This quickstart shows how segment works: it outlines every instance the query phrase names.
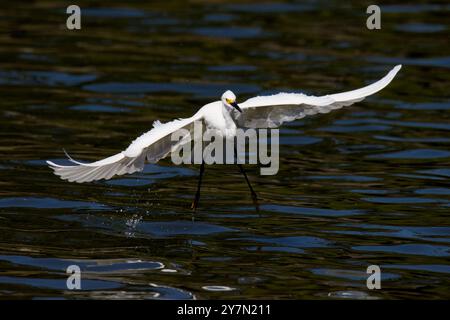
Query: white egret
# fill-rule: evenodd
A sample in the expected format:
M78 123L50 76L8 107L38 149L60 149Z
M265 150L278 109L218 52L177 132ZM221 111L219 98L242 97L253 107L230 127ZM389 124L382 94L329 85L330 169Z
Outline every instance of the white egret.
M169 154L173 146L170 135L181 128L190 129L195 121L203 121L208 131L212 129L219 133L226 138L234 138L238 127L251 128L274 128L280 126L283 122L296 120L311 115L329 112L360 101L384 88L390 83L401 68L401 65L397 65L382 79L372 84L356 90L323 96L310 96L299 93L283 93L267 96L260 96L249 99L243 103L237 104L235 94L228 90L222 95L221 100L210 103L202 107L190 118L174 120L166 123L155 121L152 129L136 139L123 151L105 159L90 163L82 163L74 160L68 155L69 160L76 165L66 166L46 161L55 174L68 181L81 183L104 179L109 179L116 175L130 174L134 172L143 170L145 162L155 163ZM192 207L195 211L198 204L202 177L204 170L204 162L201 166L197 192ZM240 171L244 175L252 194L254 200L256 203L256 195L242 166L238 164Z

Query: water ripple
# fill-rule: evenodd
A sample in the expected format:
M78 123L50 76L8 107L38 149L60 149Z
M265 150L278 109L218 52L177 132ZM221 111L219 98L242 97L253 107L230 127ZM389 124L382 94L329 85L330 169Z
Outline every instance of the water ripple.
M402 244L400 245L396 245L384 246L380 245L368 246L355 246L351 249L359 251L376 252L382 252L398 254L413 255L433 256L440 257L446 257L450 256L450 247L446 246L442 246L425 244Z
M63 200L51 198L45 198L23 197L14 197L10 198L6 198L0 199L0 208L29 208L52 209L75 208L102 209L108 209L108 207L102 204L95 202L72 201L68 200Z
M315 216L337 217L358 215L365 214L365 211L361 210L349 210L339 209L341 210L329 209L313 208L294 206L270 205L262 205L261 209L271 212L276 212L288 214L297 214Z

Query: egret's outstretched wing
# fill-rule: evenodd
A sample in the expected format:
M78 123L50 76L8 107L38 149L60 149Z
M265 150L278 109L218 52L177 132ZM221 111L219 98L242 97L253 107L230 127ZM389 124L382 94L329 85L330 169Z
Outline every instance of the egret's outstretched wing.
M109 179L115 175L129 174L143 169L146 160L150 163L155 163L169 154L173 148L177 148L181 144L186 143L190 141L191 134L186 135L183 139L173 142L171 138L171 134L181 129L193 130L194 121L201 120L201 115L197 114L190 118L174 120L163 124L157 121L153 124L153 128L133 141L126 150L107 158L91 163L82 163L74 160L69 157L70 161L76 164L72 166L62 166L49 161L47 163L54 173L62 178L71 182L76 182L80 183L103 179Z
M291 121L319 113L327 113L333 110L341 108L362 100L366 97L379 91L389 84L401 68L401 65L397 65L382 79L370 85L356 90L318 97L314 96L308 96L304 94L290 93L281 93L269 96L262 96L251 98L244 102L239 104L243 113L233 113L238 126L252 128L272 128L280 126L284 122Z

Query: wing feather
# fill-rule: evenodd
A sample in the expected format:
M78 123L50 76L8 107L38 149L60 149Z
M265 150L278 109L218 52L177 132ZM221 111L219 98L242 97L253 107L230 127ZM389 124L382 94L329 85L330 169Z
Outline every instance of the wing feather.
M300 93L281 93L269 96L262 96L251 98L239 105L243 111L242 113L235 112L233 115L236 122L240 127L259 128L272 128L280 126L284 122L291 121L319 113L326 113L352 104L361 101L366 97L379 91L385 87L390 83L401 68L401 65L397 65L384 77L380 80L370 85L356 90L318 97L314 96L310 96Z
M167 156L176 143L171 141L171 134L180 129L185 128L191 130L195 120L201 120L202 115L198 113L191 118L174 120L163 124L159 121L155 121L153 128L133 141L126 150L104 159L90 163L84 163L74 160L66 153L68 159L76 165L65 166L57 164L51 161L47 161L47 163L54 173L63 179L72 182L76 182L80 183L112 178L115 175L130 174L143 169L146 161L154 163ZM184 137L181 142L186 143L191 140Z

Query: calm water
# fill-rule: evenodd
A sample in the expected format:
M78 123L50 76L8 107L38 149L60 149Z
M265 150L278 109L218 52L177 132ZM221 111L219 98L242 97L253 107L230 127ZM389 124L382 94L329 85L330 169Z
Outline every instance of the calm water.
M394 1L382 7L382 30L370 31L365 28L367 4L355 3L343 6L337 2L245 2L213 1L209 3L173 1L96 2L76 1L82 8L82 31L67 31L65 8L59 0L29 3L5 2L0 10L0 229L0 298L131 298L170 299L249 298L308 299L450 298L450 184L450 110L449 82L450 54L448 39L450 7L439 0L433 4L403 5ZM260 215L255 212L244 180L234 166L207 167L199 211L194 216L189 208L196 189L197 166L172 166L169 159L147 167L143 173L82 185L59 180L45 165L44 159L63 160L63 148L79 159L96 160L124 149L132 139L149 129L153 121L190 116L202 105L218 98L225 89L233 89L241 100L262 93L303 90L308 93L327 94L356 88L381 77L398 62L405 66L387 89L359 104L336 112L290 123L281 130L281 167L277 176L260 176L257 166L246 166L261 201ZM83 271L82 291L66 291L66 268L76 263ZM382 271L382 290L366 289L366 266L378 264Z

